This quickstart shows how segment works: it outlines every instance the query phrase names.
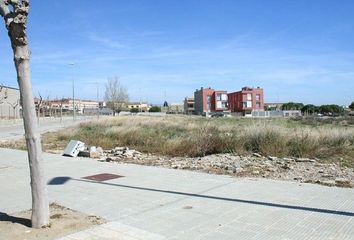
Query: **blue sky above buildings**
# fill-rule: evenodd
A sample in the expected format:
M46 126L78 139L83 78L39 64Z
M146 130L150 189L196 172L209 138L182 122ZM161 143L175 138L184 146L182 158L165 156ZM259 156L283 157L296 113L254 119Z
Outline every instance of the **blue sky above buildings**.
M141 100L161 104L165 99L170 102L180 102L186 96L192 96L195 89L203 86L226 90L230 92L238 90L244 86L264 86L266 102L276 102L297 101L316 104L329 103L348 105L354 98L354 1L350 0L335 1L331 0L228 0L131 0L127 1L115 0L96 1L92 0L32 0L29 26L30 44L32 51L32 74L35 94L41 93L42 97L70 97L72 72L69 63L76 62L73 72L76 83L77 96L81 98L96 99L96 82L100 82L100 95L103 96L105 83L108 77L118 76L123 84L127 87L132 100ZM15 73L9 41L3 26L0 30L0 83L16 87Z

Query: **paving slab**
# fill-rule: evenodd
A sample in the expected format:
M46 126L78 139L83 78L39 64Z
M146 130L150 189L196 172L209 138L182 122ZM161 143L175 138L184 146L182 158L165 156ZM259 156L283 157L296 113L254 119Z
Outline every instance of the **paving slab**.
M55 240L164 240L165 237L155 234L136 228L117 222L110 222L105 224L98 226L93 227L89 229L85 230L60 238Z
M354 239L354 190L310 184L262 179L236 178L225 176L194 172L128 164L104 163L91 159L71 158L50 154L44 154L46 175L50 200L78 211L103 217L118 228L131 230L119 231L121 235L114 239L143 239L143 232L166 239L287 239ZM9 214L30 208L31 200L29 184L29 173L26 152L0 148L0 201L1 211ZM102 173L116 174L124 177L101 182L83 179L83 177ZM127 232L139 232L134 236L130 236ZM103 225L96 230L102 232ZM92 237L96 236L90 229ZM118 230L108 229L108 232Z

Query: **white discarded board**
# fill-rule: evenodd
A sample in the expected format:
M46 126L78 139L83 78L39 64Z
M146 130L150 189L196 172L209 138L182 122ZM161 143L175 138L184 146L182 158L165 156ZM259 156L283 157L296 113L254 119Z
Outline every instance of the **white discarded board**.
M83 142L75 140L71 140L64 150L63 156L77 157L77 156L81 150L82 152L85 148L85 144Z

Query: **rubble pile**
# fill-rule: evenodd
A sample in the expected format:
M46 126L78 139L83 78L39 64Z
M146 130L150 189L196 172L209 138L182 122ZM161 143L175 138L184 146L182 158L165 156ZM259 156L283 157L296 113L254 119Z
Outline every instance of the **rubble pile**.
M111 150L105 151L103 156L105 161L109 162L113 161L117 162L125 159L140 160L142 159L143 155L141 152L131 149L130 149L127 147L117 147Z
M354 187L354 169L350 168L342 167L334 163L328 164L320 163L318 159L300 158L280 158L273 156L263 156L257 153L247 156L240 156L236 154L216 154L203 157L178 157L158 156L149 154L145 154L127 147L119 147L109 150L103 150L99 147L86 147L86 151L81 151L79 155L98 159L100 161L119 163L127 163L143 165L156 166L175 169L180 169L204 172L216 174L221 174L230 175L238 177L258 177L274 179L288 180L309 183L315 183L329 186L350 187Z
M134 150L123 150L112 150L107 152L106 160L121 163L130 163L144 165L165 167L175 169L180 169L205 172L216 174L224 174L241 177L260 177L273 179L292 180L300 182L312 183L316 183L329 186L354 187L354 170L350 168L341 167L334 163L328 164L320 163L317 159L301 158L279 158L271 156L265 157L258 154L254 154L250 156L241 156L234 154L218 154L201 157L192 158L186 157L178 157L156 156L148 154L144 154Z

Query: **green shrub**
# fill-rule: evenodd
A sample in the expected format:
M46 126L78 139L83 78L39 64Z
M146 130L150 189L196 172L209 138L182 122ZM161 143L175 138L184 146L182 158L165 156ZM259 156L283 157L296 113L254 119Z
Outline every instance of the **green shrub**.
M154 106L150 108L149 111L150 112L161 112L161 108L157 106Z
M139 111L139 109L137 108L134 108L130 109L130 112L133 113L138 113Z

